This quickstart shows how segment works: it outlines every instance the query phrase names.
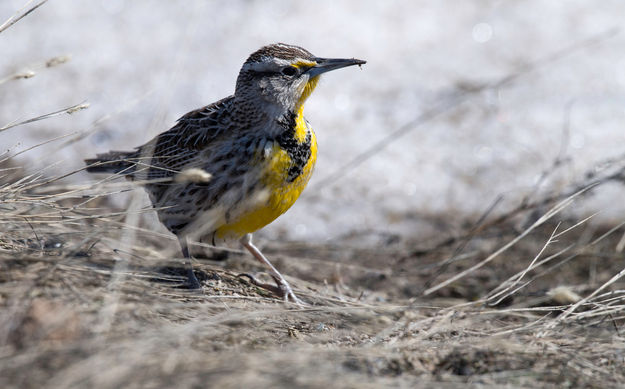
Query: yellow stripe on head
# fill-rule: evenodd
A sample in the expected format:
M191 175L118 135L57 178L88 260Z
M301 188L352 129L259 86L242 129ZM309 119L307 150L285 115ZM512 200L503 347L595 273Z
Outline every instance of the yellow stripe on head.
M300 59L290 65L298 68L304 67L307 68L313 67L318 64L317 63L313 61L311 61Z

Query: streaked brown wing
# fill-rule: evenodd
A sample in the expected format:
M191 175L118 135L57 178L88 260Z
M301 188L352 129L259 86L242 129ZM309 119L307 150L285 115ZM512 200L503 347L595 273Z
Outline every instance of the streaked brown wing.
M160 134L152 140L137 149L138 166L144 165L143 173L141 178L151 180L171 177L178 173L184 168L193 167L189 165L195 158L199 151L203 150L223 134L227 129L223 122L225 114L229 111L229 107L232 103L233 95L205 107L189 112L180 118L175 126L165 132Z

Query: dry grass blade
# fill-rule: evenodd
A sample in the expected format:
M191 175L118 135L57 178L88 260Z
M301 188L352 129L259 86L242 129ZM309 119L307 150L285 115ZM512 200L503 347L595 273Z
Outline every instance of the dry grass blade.
M508 284L501 284L498 288L502 290L487 297L485 300L491 304L495 306L500 304L505 298L517 292L521 288L527 284L522 285L522 286L511 291L510 290L521 281L529 271L533 268L535 264L544 252L548 245L550 245L553 241L557 230L560 225L559 222L549 238L542 247L536 256L532 260L528 266L520 273ZM494 301L494 299L498 299Z
M556 233L557 229L560 225L559 222L550 237L527 267L520 272L509 278L488 294L482 301L487 302L491 305L495 306L499 304L506 298L510 296L529 284L532 280L528 281L519 287L508 293L507 292L524 277L529 272L559 257L569 251L577 245L571 244L542 260L537 261L544 252L548 245L554 242L560 237L585 223L596 215L592 215L574 224L574 225L560 232Z
M78 111L89 108L89 103L84 102L56 111L42 115L26 120L18 122L15 121L4 126L0 128L0 132L7 130L14 127L38 121L64 114L72 114Z
M570 316L578 309L583 305L588 303L590 301L601 292L611 285L618 281L620 279L625 276L625 268L609 280L596 289L590 294L576 303L572 305L568 308L553 321L547 325L544 331L539 334L539 337L544 337L559 324L566 320Z
M34 77L37 73L34 71L42 68L46 68L55 67L68 62L72 57L68 55L61 55L49 59L42 63L35 64L30 66L26 69L17 72L0 79L0 85L13 80L22 79L26 79Z
M32 6L28 6L33 2L33 0L29 0L22 8L0 26L0 33L1 33L22 19L47 2L49 0L42 0L38 3Z
M483 260L477 264L430 288L425 291L424 295L428 295L462 278L480 268L490 262L520 241L532 231L559 213L571 204L575 198L592 188L592 185L579 191L557 204L519 235Z

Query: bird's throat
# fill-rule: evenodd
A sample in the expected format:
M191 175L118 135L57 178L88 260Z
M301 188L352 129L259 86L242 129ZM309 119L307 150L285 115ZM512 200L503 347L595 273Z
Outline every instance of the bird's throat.
M306 100L312 93L317 85L319 81L320 76L316 76L311 78L310 78L305 85L303 89L299 99L297 103L297 107L295 108L299 109L303 105Z
M294 136L296 140L300 143L304 142L308 131L303 114L304 104L307 99L312 93L317 85L319 80L319 76L317 76L309 79L303 89L299 99L296 105L295 114L295 131Z

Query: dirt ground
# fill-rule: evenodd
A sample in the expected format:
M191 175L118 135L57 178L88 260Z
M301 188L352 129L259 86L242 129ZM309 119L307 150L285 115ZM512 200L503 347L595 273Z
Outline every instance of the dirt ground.
M303 307L287 304L237 275L245 271L260 274L264 271L248 254L235 250L213 254L212 259L197 259L195 270L204 287L200 293L182 288L184 269L175 254L167 254L176 241L128 223L128 215L95 200L93 207L57 195L17 195L16 185L4 187L0 204L4 214L0 239L0 384L1 388L79 387L115 388L120 387L458 387L618 387L625 384L625 314L625 283L621 280L603 285L623 271L623 226L600 226L558 214L532 229L536 217L524 212L498 223L475 229L475 221L468 221L455 232L427 240L385 237L373 248L358 248L341 241L324 244L258 241L260 245L293 285L296 293L307 304ZM480 263L511 242L515 244L478 267ZM445 281L475 266L463 276L445 285ZM134 235L130 249L123 249L128 235Z

